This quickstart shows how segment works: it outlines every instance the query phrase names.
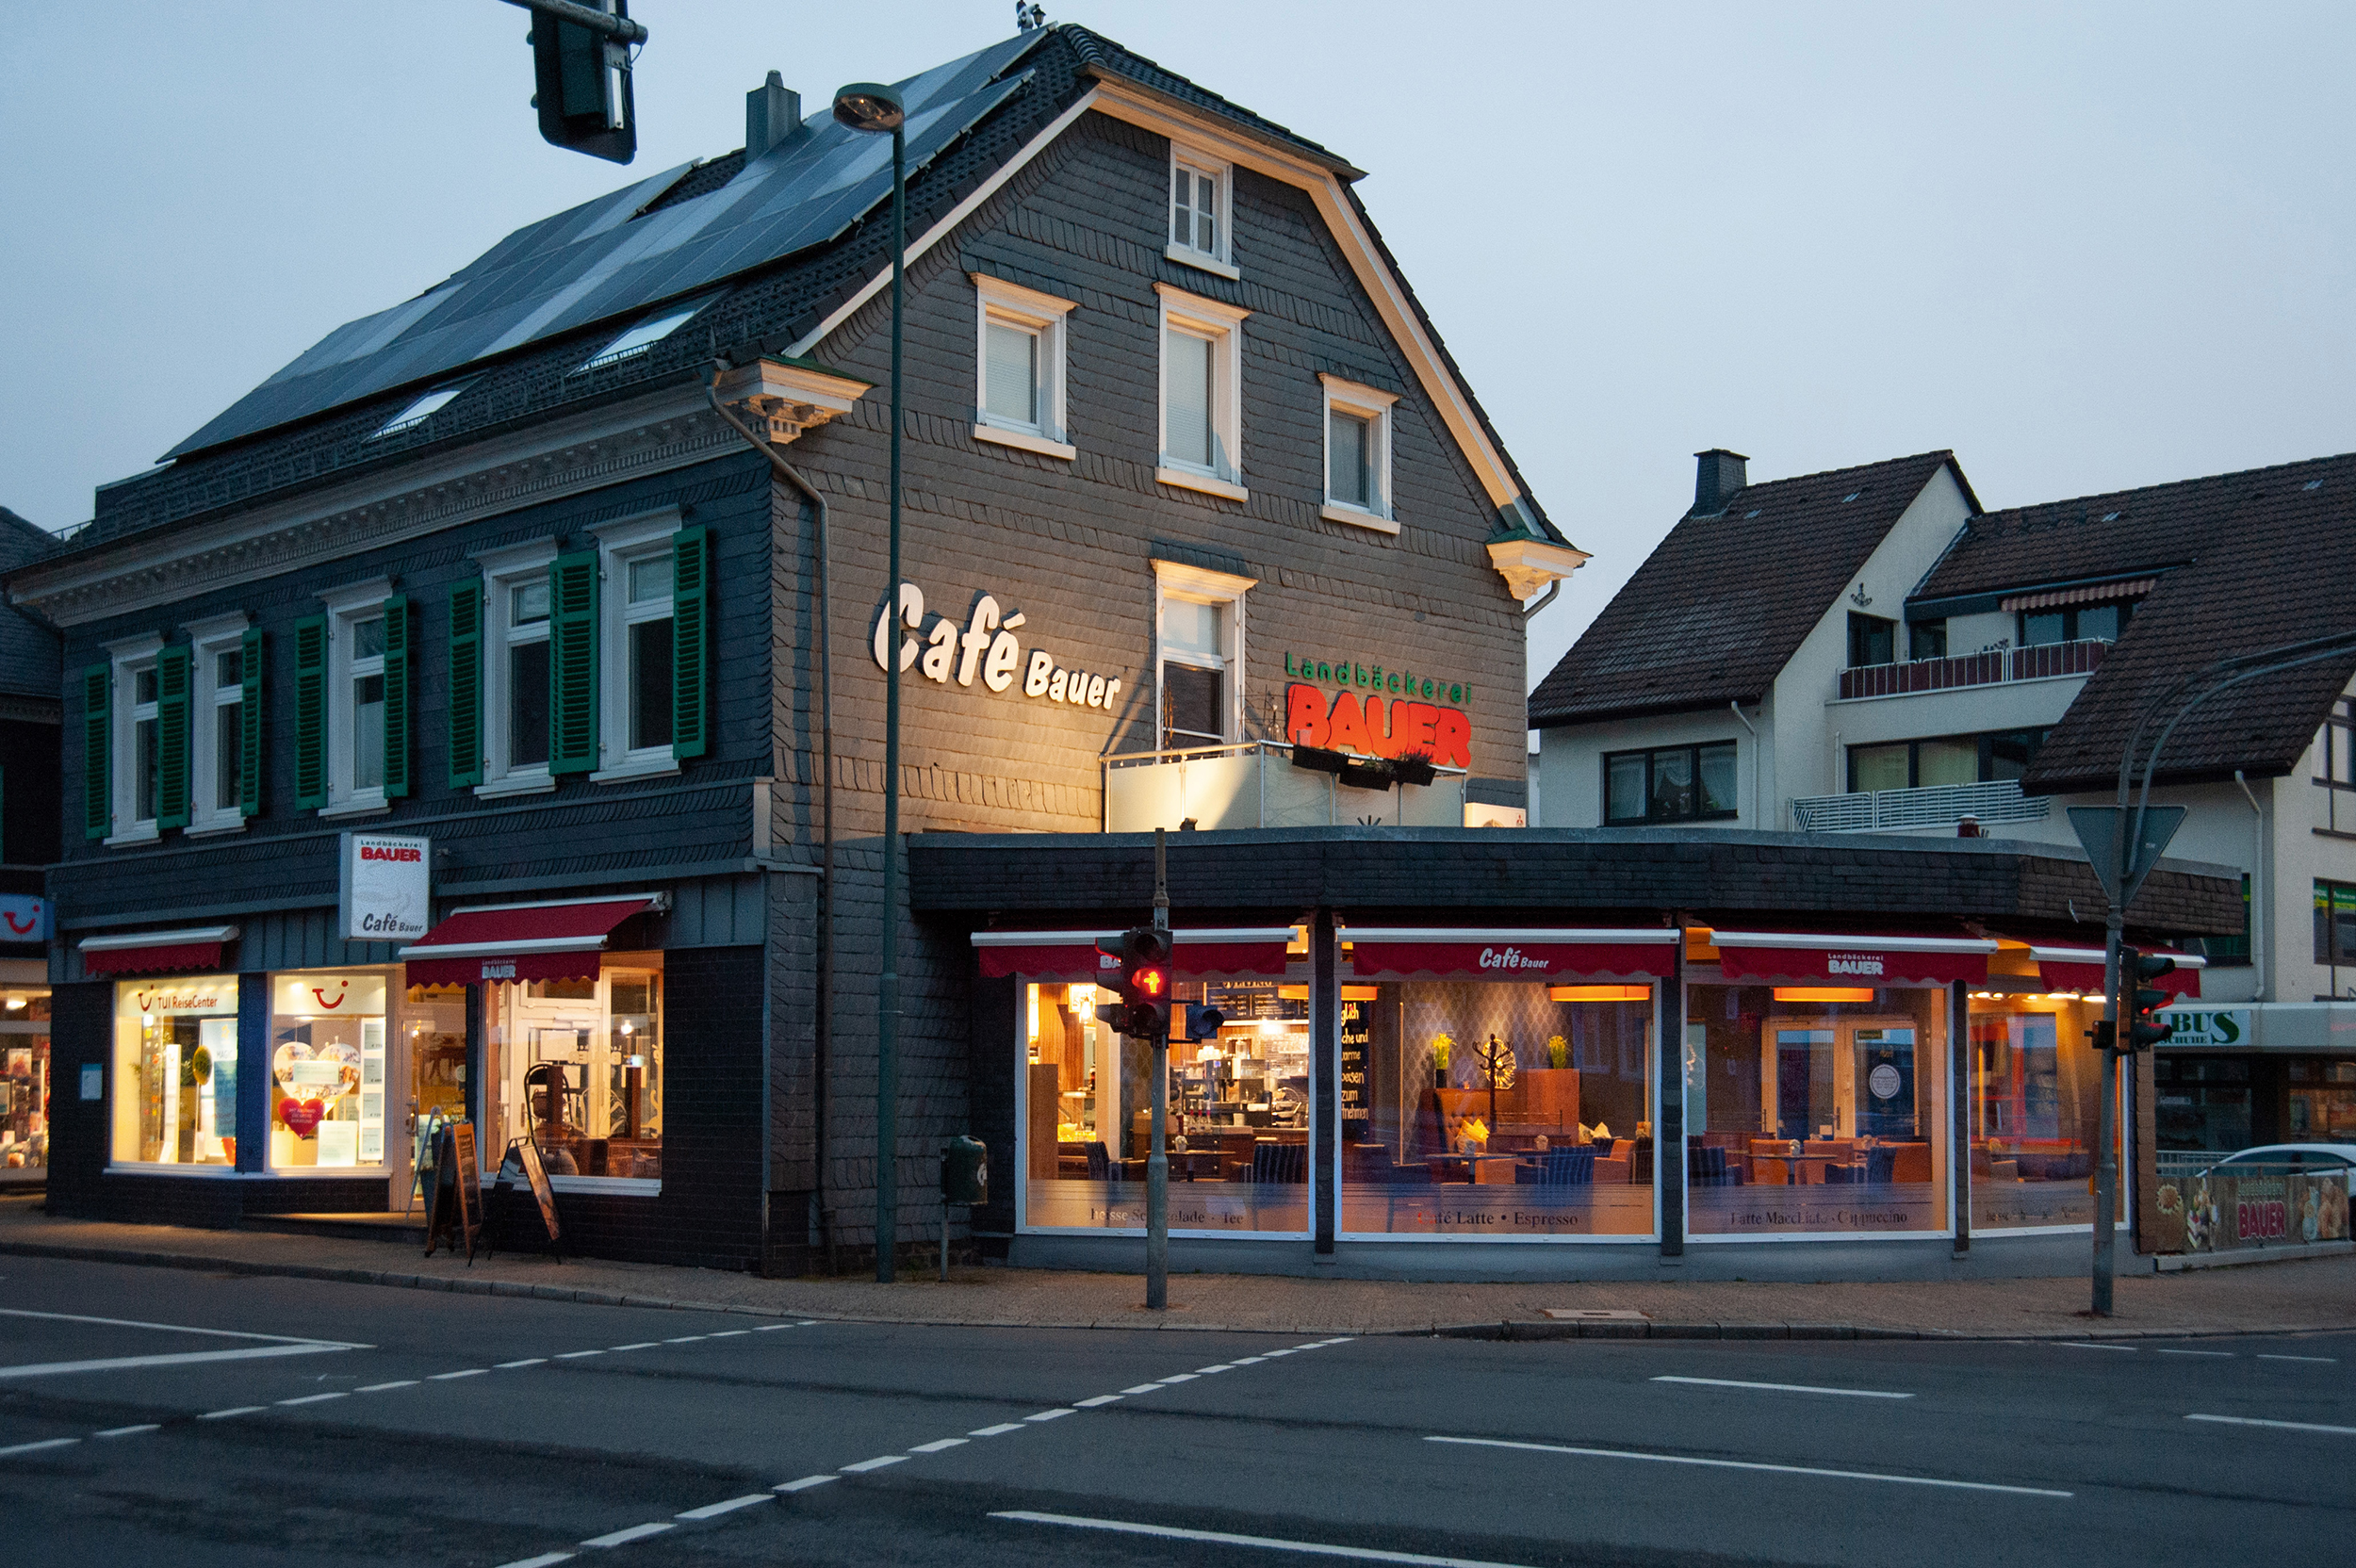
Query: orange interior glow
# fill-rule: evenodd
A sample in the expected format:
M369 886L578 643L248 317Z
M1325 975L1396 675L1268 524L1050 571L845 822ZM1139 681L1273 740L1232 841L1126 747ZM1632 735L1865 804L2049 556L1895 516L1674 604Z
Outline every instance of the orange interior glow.
M1774 999L1778 1002L1813 1003L1850 1003L1870 1004L1875 1000L1875 990L1867 988L1810 987L1778 987L1774 988Z
M1564 985L1548 987L1549 999L1558 1002L1644 1002L1651 1000L1651 987L1644 985Z

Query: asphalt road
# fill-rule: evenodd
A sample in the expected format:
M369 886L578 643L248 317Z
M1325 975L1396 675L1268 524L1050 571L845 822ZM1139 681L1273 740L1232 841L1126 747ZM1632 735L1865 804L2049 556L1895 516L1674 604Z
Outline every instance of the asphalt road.
M2356 1337L2144 1342L2130 1349L2038 1343L1546 1343L873 1326L609 1307L23 1259L0 1259L0 1557L12 1564L1167 1564L1354 1560L1542 1565L1906 1562L2238 1564L2327 1560L2356 1536Z

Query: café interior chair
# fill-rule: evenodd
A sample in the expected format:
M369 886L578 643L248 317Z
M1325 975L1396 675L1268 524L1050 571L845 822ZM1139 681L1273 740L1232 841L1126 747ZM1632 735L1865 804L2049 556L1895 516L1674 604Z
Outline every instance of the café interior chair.
M1591 1147L1548 1148L1536 1165L1536 1184L1546 1187L1592 1185L1595 1180L1596 1154Z

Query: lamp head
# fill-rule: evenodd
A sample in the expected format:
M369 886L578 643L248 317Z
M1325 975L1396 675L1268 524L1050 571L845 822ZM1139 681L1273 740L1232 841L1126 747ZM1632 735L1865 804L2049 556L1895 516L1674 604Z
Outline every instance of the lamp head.
M833 113L836 120L848 128L864 133L887 133L899 130L905 122L905 107L898 90L886 83L855 83L841 88L834 98Z

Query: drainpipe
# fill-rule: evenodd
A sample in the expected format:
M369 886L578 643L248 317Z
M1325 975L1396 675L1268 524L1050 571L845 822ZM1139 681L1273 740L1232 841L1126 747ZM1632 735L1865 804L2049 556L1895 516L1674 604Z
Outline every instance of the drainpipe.
M2233 777L2253 809L2253 855L2249 916L2250 957L2256 982L2255 1001L2266 1001L2268 987L2262 939L2263 916L2268 914L2269 859L2266 849L2266 812L2246 780L2243 770L2235 769Z
M1525 607L1523 612L1526 620L1531 618L1554 600L1561 593L1562 579L1557 578L1552 580L1544 594L1533 603Z
M1729 706L1735 717L1743 724L1752 736L1754 785L1753 789L1754 830L1765 830L1763 816L1763 804L1760 797L1760 752L1756 727L1742 712L1739 702L1730 701Z
M818 938L818 985L813 1051L814 1130L814 1173L819 1227L831 1273L834 1269L834 1231L827 1199L829 1075L835 959L835 772L833 767L830 606L830 550L827 506L822 495L769 445L728 409L716 395L719 379L728 367L725 360L715 360L707 394L714 412L768 460L776 473L812 507L817 552L822 827L821 905Z

